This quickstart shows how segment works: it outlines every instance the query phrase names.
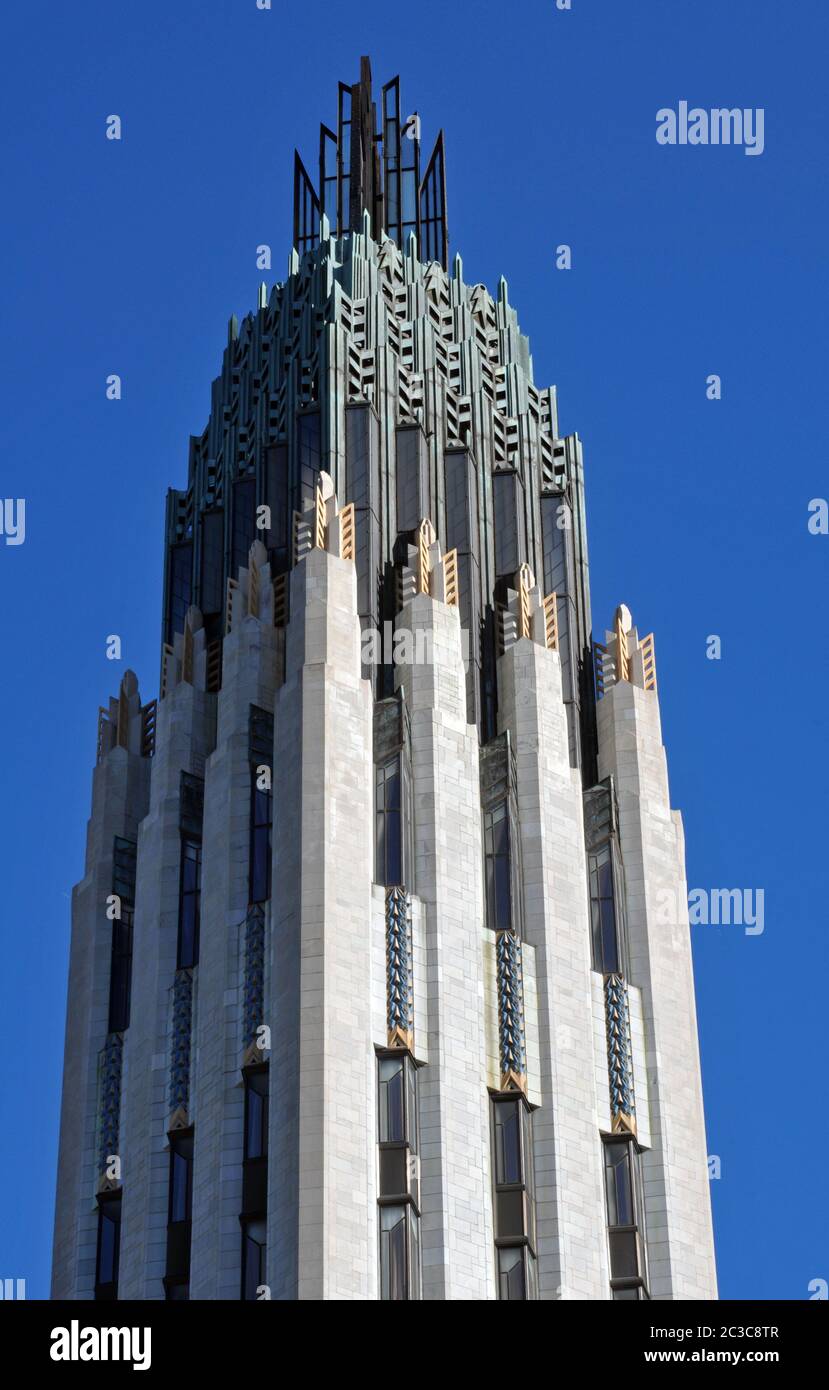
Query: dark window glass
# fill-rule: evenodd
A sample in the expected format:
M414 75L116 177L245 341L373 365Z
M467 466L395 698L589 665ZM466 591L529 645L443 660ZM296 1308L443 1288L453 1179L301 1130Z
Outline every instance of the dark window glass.
M192 543L188 543L172 546L169 553L168 586L168 642L172 644L173 634L183 632L187 611L192 601Z
M114 1296L118 1281L121 1210L121 1196L99 1202L98 1212L98 1228L96 1266L96 1297L99 1293L110 1297Z
M113 893L119 896L123 904L134 905L137 864L137 843L117 836L114 838L113 855Z
M129 1026L130 1008L133 929L132 909L123 907L121 919L112 921L112 938L109 1005L109 1032L123 1032Z
M404 1104L404 1059L400 1058L380 1058L379 1063L379 1137L381 1143L405 1142L406 1130Z
M636 1225L631 1168L631 1146L629 1141L605 1142L605 1168L608 1220L609 1227L630 1226Z
M406 1145L380 1147L380 1196L385 1197L401 1197L407 1195L409 1182L409 1154Z
M496 1234L499 1239L522 1239L526 1233L525 1199L523 1189L518 1189L496 1193Z
M259 775L254 766L252 774L251 838L250 842L249 893L251 902L263 902L269 899L271 891L272 790L258 788L257 783Z
M520 1101L493 1102L495 1134L495 1176L496 1186L507 1184L518 1184L522 1182Z
M169 1193L169 1211L168 1220L170 1224L190 1221L192 1212L192 1184L193 1140L192 1136L177 1136L171 1139Z
M256 536L256 507L255 480L251 478L235 483L233 490L232 547L231 577L237 579L240 567L247 567L250 548Z
M388 886L400 885L403 880L402 846L401 779L399 755L375 769L376 801L376 882Z
M263 1219L243 1222L242 1229L242 1300L255 1301L257 1297L257 1288L266 1282L266 1224Z
M203 514L202 520L200 605L204 616L221 612L224 605L224 513L219 510Z
M269 1106L267 1069L245 1073L245 1134L244 1155L245 1159L257 1159L266 1157L268 1149L268 1120Z
M202 847L199 841L183 838L181 852L180 895L178 949L178 969L188 968L197 965L199 946L201 868Z
M415 426L396 430L396 485L397 531L414 531L430 510L428 480L428 469L425 451L425 439L420 429Z
M189 1301L189 1285L186 1283L168 1283L166 1290L166 1297L167 1301Z
M603 974L618 973L620 966L613 881L613 870L611 849L609 844L589 857L589 870L591 913L591 922L595 968Z
M498 1261L499 1299L513 1301L525 1300L527 1296L523 1246L499 1248L497 1252Z
M641 1301L641 1290L637 1287L627 1287L625 1288L617 1288L612 1290L612 1297L613 1301Z
M297 416L299 464L299 511L303 502L314 498L321 465L320 450L320 418L318 412Z
M406 1206L385 1206L380 1208L380 1244L381 1300L405 1300L408 1296L406 1246L407 1210Z
M635 1277L639 1275L638 1252L638 1236L635 1230L628 1231L616 1230L610 1230L609 1236L611 1271L612 1278L624 1278Z
M271 511L270 545L273 551L276 572L281 573L289 567L290 519L288 467L288 451L286 445L277 445L268 450L268 501Z
M487 925L494 930L510 929L512 919L511 890L511 869L509 821L506 802L502 802L484 815Z
M495 539L496 575L511 579L520 568L525 552L523 529L523 487L517 474L510 472L493 474L494 521Z

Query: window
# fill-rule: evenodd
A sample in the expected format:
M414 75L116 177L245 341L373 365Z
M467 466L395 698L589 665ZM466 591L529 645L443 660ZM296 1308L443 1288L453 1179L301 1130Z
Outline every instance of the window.
M119 1263L121 1209L121 1197L120 1192L117 1196L100 1197L98 1207L98 1225L96 1259L95 1296L96 1301L111 1301L117 1299Z
M264 1220L242 1220L242 1288L241 1297L243 1301L255 1301L257 1297L257 1289L266 1281L266 1224Z
M187 611L192 601L192 542L170 547L168 562L167 621L167 640L172 645L174 633L183 633Z
M603 848L589 855L589 876L594 969L603 974L618 973L621 968L614 891L614 881L612 851L610 841Z
M492 1097L492 1128L495 1232L499 1298L512 1300L536 1298L534 1181L531 1114L522 1097L508 1095Z
M507 802L503 801L484 814L485 871L487 926L496 931L509 929L512 925L511 863L509 818Z
M248 565L250 547L256 537L256 510L255 479L249 478L237 482L233 489L232 552L231 578L237 578L239 569Z
M301 510L303 502L314 499L321 466L320 445L320 417L317 411L297 416L299 471L299 506L296 510Z
M266 1157L268 1149L269 1080L267 1066L245 1072L245 1119L244 1156L245 1160L261 1159Z
M420 1299L420 1242L417 1069L409 1053L397 1052L378 1056L379 1214L380 1244L381 1299Z
M400 885L403 881L402 848L401 775L399 755L375 768L376 860L376 882L388 886Z
M164 1282L167 1301L189 1301L189 1290L194 1142L193 1133L190 1129L170 1136L170 1158L168 1192L168 1212L166 1266Z
M263 1223L267 1212L269 1094L269 1067L265 1065L244 1069L243 1076L245 1097L244 1116L243 1178L241 1222L242 1232L242 1264L252 1282L253 1293L241 1296L255 1298L256 1284L263 1282L264 1264L249 1245L249 1239L259 1242L257 1223ZM260 1238L264 1241L264 1224Z
M192 1185L193 1139L192 1135L171 1138L170 1157L169 1207L168 1224L190 1221L192 1209Z
M419 1219L411 1205L388 1205L380 1207L380 1298L385 1301L417 1299L421 1298L420 1275Z
M221 509L205 513L202 518L201 546L200 607L205 616L218 613L223 609L225 592L224 577L224 513Z
M649 1297L646 1290L644 1245L641 1234L642 1224L639 1215L639 1154L632 1139L604 1141L604 1166L612 1297L616 1300L637 1300Z
M133 934L133 913L131 908L122 906L120 920L112 920L112 933L108 1032L122 1032L128 1027L130 1014L132 952Z
M272 792L270 788L263 790L257 784L262 777L253 766L251 771L252 781L251 828L249 874L249 901L254 903L268 901L271 892Z
M532 1253L526 1247L508 1246L497 1249L498 1299L506 1301L519 1301L537 1299L536 1261Z
M200 841L192 838L182 838L181 847L179 921L177 969L193 967L198 963L199 943L201 875L202 848Z

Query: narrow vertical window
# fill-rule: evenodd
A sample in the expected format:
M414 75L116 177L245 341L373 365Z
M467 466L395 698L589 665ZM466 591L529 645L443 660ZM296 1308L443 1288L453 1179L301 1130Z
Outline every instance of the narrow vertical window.
M133 936L133 909L122 905L120 920L112 921L112 937L108 1032L123 1032L129 1026L131 991L131 979Z
M201 873L202 848L200 841L193 838L183 838L181 844L179 920L177 968L182 969L198 964L200 917Z
M490 810L486 811L484 817L485 864L487 924L493 931L508 930L512 924L511 855L509 816L507 802L503 801Z
M271 892L272 791L270 787L263 789L258 784L261 779L256 768L252 768L251 832L249 878L249 901L255 903L268 901Z
M593 954L594 968L602 974L614 974L620 972L620 956L614 890L612 851L609 841L604 847L588 856Z
M380 1296L382 1300L416 1300L421 1298L418 1132L417 1067L408 1052L381 1054L378 1061L379 1213L380 1266Z
M265 1065L245 1069L243 1073L244 1095L243 1192L240 1221L242 1237L242 1300L256 1300L258 1288L265 1282L265 1257L268 1163L269 1091L269 1067Z
M269 1091L267 1066L245 1073L245 1131L244 1154L245 1160L263 1159L267 1156Z
M396 756L375 768L376 860L376 882L386 886L395 886L403 883L401 788L400 756Z
M267 902L271 894L271 857L273 812L272 771L274 736L274 718L273 713L252 704L249 711L248 750L251 773L251 792L248 891L250 904Z
M120 901L120 917L112 920L108 1032L124 1032L129 1025L130 1011L133 927L137 858L137 846L135 842L115 836L113 850L113 893Z
M231 540L231 578L237 578L239 569L247 566L250 548L256 536L255 520L256 516L256 486L254 478L246 478L235 483L233 490L233 506Z
M166 1268L164 1282L166 1297L168 1301L189 1301L190 1258L192 1217L193 1169L194 1141L193 1132L189 1130L170 1135L170 1152Z
M646 1272L640 1203L641 1184L639 1156L634 1140L604 1140L604 1167L612 1298L617 1301L647 1300Z
M247 1220L242 1222L242 1301L253 1301L257 1300L257 1290L266 1283L266 1224L263 1220Z
M522 1097L506 1094L491 1097L496 1255L499 1298L507 1300L533 1299L537 1296L536 1282L534 1185L531 1114Z
M98 1198L98 1224L96 1258L95 1301L112 1301L117 1299L119 1267L121 1210L121 1194Z
M167 598L167 641L172 644L174 634L183 632L187 611L192 602L192 579L193 547L191 542L171 546L168 553Z

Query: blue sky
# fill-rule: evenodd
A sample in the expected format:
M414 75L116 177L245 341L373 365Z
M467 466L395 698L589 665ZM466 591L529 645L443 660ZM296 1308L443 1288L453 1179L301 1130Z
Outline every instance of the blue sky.
M15 6L3 19L10 63L0 94L8 200L3 235L0 496L26 497L26 544L0 547L5 677L0 687L3 965L0 1006L0 1277L27 1277L29 1297L47 1296L72 884L81 876L98 706L114 693L125 664L137 670L145 700L157 693L164 492L186 478L188 434L203 429L230 317L256 305L256 245L274 247L274 279L282 278L290 246L293 144L313 161L319 120L334 121L337 79L356 80L360 53L370 53L377 82L400 71L405 106L422 114L424 141L446 128L451 249L462 252L466 279L494 288L503 273L532 346L537 383L558 385L561 432L580 431L585 449L594 615L598 635L624 600L643 633L654 629L673 801L685 814L690 886L764 889L765 932L750 938L737 926L693 929L709 1149L721 1158L722 1176L712 1187L722 1297L806 1299L810 1279L829 1276L826 1174L827 645L822 634L829 538L807 532L808 501L827 494L827 117L825 0L635 0L574 0L568 13L549 0L422 0L415 6L274 3L269 13L248 0L111 5L89 0L79 5ZM660 147L655 138L657 109L692 104L765 109L765 153L752 159L735 147ZM105 637L122 635L124 663L106 661ZM123 400L105 400L105 376L123 376ZM105 117L122 116L123 141L105 140ZM555 247L572 246L573 270L555 269ZM722 401L706 400L708 374L722 376ZM722 660L705 659L708 635L722 637Z

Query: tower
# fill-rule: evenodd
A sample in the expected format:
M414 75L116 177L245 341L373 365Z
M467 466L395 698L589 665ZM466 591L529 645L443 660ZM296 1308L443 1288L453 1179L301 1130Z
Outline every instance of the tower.
M419 115L405 115L396 77L375 104L366 58L355 86L340 84L336 129L321 126L317 186L296 155L293 247L286 276L229 335L204 434L191 438L187 489L168 494L160 698L143 702L131 672L100 716L84 879L75 888L53 1279L54 1297L168 1299L615 1299L716 1297L681 822L670 806L652 637L641 638L623 606L601 644L592 638L581 441L558 435L555 390L535 387L529 350L503 279L495 296L465 281L460 256L449 262L443 134L421 171Z

